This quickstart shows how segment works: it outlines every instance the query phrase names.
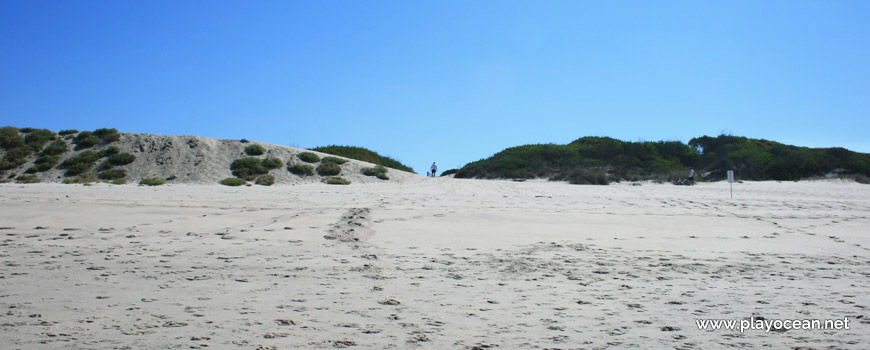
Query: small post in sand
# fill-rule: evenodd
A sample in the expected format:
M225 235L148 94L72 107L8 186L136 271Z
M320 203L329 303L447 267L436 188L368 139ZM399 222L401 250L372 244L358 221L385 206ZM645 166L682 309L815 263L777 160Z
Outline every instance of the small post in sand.
M733 190L734 174L733 170L727 170L727 179L730 185L731 199L733 199Z

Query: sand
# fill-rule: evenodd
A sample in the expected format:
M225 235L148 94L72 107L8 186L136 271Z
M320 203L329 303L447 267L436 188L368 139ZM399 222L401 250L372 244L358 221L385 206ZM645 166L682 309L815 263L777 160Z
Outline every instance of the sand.
M843 182L748 182L735 185L732 201L727 183L705 183L691 188L664 184L579 186L541 181L522 182L411 177L399 182L331 186L317 183L264 187L231 188L217 185L173 184L157 187L98 184L91 186L52 184L0 184L0 343L4 349L64 348L87 349L290 349L329 348L398 349L597 349L610 348L677 349L750 348L868 348L870 295L870 186ZM696 319L850 319L850 330L698 330Z

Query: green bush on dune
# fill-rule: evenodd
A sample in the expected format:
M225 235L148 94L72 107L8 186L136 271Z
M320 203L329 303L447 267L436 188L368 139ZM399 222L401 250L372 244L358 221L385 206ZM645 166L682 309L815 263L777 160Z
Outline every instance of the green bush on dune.
M388 170L385 166L378 165L374 167L363 168L362 173L367 176L374 176L382 180L387 180L390 178L386 174Z
M41 182L41 181L37 176L33 175L19 175L15 180L16 183L28 184Z
M243 158L235 160L230 167L234 176L250 181L254 180L260 175L266 174L269 172L269 168L263 166L263 160L258 158L250 157L248 158Z
M246 147L245 148L245 153L252 156L261 155L265 153L266 149L262 146L258 144L253 144Z
M341 168L338 164L330 162L322 162L316 169L317 173L322 176L330 176L339 175L341 172Z
M66 176L74 176L79 175L91 170L96 162L101 158L99 154L92 150L88 150L78 154L78 155L69 158L60 164L59 168L66 169Z
M132 163L136 159L135 155L128 153L120 153L112 155L108 158L108 162L115 166L120 166Z
M80 131L73 129L67 129L65 130L61 130L58 134L62 136L73 135L71 134L76 134Z
M262 175L257 178L255 182L255 184L266 186L270 186L274 184L275 182L275 177L267 174L268 175Z
M123 169L109 169L111 170L106 170L99 173L98 176L99 179L107 180L124 179L127 175L127 171Z
M309 163L316 163L320 161L320 157L317 155L311 152L303 152L298 155L298 158L304 162Z
M324 157L321 159L321 163L332 163L340 165L346 163L348 160L332 156L326 156L328 157Z
M281 159L273 157L268 157L270 158L263 159L261 164L265 167L269 169L274 169L278 168L282 166L283 162Z
M244 185L248 182L246 180L239 178L232 177L230 178L226 178L220 181L219 183L226 186L239 186Z
M314 168L312 165L302 164L288 164L288 171L296 175L301 176L310 176L314 175Z
M352 182L341 177L331 177L327 178L324 182L327 184L332 185L348 185Z
M162 178L144 178L140 180L139 185L155 186L159 186L165 184L166 180Z

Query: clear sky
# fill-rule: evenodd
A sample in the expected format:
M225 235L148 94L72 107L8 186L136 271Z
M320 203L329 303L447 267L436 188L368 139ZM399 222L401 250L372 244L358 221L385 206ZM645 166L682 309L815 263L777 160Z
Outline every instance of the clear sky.
M839 146L870 153L870 1L461 1L457 0L385 1L189 1L1 0L0 5L0 125L87 130L111 126L121 131L252 140L307 148L332 144L363 146L399 160L423 173L436 160L442 170L456 168L512 146L536 143L567 143L583 136L609 136L624 140L681 140L722 132L810 147Z

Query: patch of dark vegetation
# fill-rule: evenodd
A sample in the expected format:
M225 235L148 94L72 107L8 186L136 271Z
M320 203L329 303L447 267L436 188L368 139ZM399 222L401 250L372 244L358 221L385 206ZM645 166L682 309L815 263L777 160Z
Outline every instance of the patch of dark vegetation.
M311 150L331 154L338 156L364 161L370 163L408 172L414 172L413 169L392 158L386 156L382 156L375 152L361 147L345 146L332 145L328 146L314 148Z
M869 177L865 175L859 174L855 176L855 181L862 184L870 184L870 177Z
M115 155L119 153L120 153L120 149L118 147L114 146L110 146L100 152L101 156L104 157Z
M26 184L37 183L41 182L41 181L37 176L33 175L20 175L16 177L15 182L18 183Z
M249 157L235 160L230 167L234 176L244 179L247 181L254 181L258 176L269 173L269 168L265 167L261 158Z
M374 176L382 180L389 180L389 177L385 174L389 171L387 168L381 165L376 165L378 166L363 168L362 173L367 176Z
M91 170L98 159L102 158L99 153L92 150L88 150L82 152L77 155L67 159L60 164L59 168L66 169L65 176L75 176L83 174Z
M567 181L571 184L588 185L608 185L610 182L608 174L603 171L598 171L591 169L587 169L579 168L581 169L576 169L566 172L561 173L550 179L553 180L562 180Z
M298 155L298 158L304 162L309 163L316 163L320 161L320 157L318 155L311 152L303 152Z
M348 185L352 182L341 177L332 177L325 179L324 183L331 185Z
M257 178L255 182L255 184L266 186L270 186L274 184L275 182L275 177L267 174L268 175L262 175Z
M47 171L55 167L59 162L60 156L56 155L52 155L42 154L35 160L33 168L35 168L37 172L42 172Z
M239 186L244 185L248 182L245 180L240 178L236 178L232 177L230 178L226 178L218 182L222 185L229 186Z
M45 129L31 129L32 131L28 133L25 137L25 144L34 152L39 152L48 142L56 139L57 135L52 131Z
M262 161L262 165L267 168L270 169L274 169L278 168L282 166L283 162L281 159L273 157L268 157Z
M242 143L249 143L250 141L246 139L244 139L244 138L239 141Z
M88 184L100 181L98 179L92 176L81 176L79 177L67 178L63 180L64 185L65 184Z
M95 146L100 143L100 138L89 131L83 131L78 133L74 139L73 138L73 143L76 144L76 149L81 149Z
M706 136L692 139L688 144L676 141L642 142L629 142L603 137L584 137L566 145L545 144L514 147L503 150L489 158L470 163L457 171L455 178L512 178L516 179L539 178L561 179L581 183L602 183L602 178L608 181L631 180L672 181L671 177L684 178L689 167L694 167L699 174L695 179L713 181L725 179L725 170L733 170L741 180L795 180L820 176L830 173L842 173L870 175L870 154L855 153L841 148L814 149L786 145L771 141L724 135L716 137Z
M35 130L37 130L36 129L28 127L26 127L19 129L20 134L21 133L25 133L26 134L31 132Z
M80 131L73 129L67 129L65 130L61 130L58 134L62 136L77 134Z
M262 146L258 144L253 144L246 147L245 148L245 153L252 156L261 155L265 153L266 149Z
M332 162L322 162L316 169L317 173L322 176L332 176L341 174L341 169L340 165Z
M27 158L34 150L25 141L25 137L21 136L18 128L12 127L4 127L0 129L0 146L5 150L5 154L0 159L0 171L13 169L18 167L27 162Z
M292 173L299 176L310 176L314 175L314 168L312 165L304 164L288 164L287 170Z
M115 166L121 166L129 164L136 160L136 156L129 153L119 153L109 156L108 161L111 164Z
M102 143L106 144L120 140L120 134L117 129L113 128L102 128L94 131L92 135L99 137Z
M155 186L159 186L165 184L166 180L162 178L142 178L144 179L140 180L139 185Z
M345 164L348 160L345 159L332 156L326 156L321 159L321 163L330 163L339 164L337 165Z
M443 177L444 176L448 176L456 173L457 171L458 173L458 169L450 169L445 171L439 176Z
M127 176L127 171L123 169L112 169L106 170L98 173L98 178L104 180L109 180L122 179Z
M54 156L62 154L69 150L69 147L66 141L62 140L55 140L40 153L43 155L52 155Z

